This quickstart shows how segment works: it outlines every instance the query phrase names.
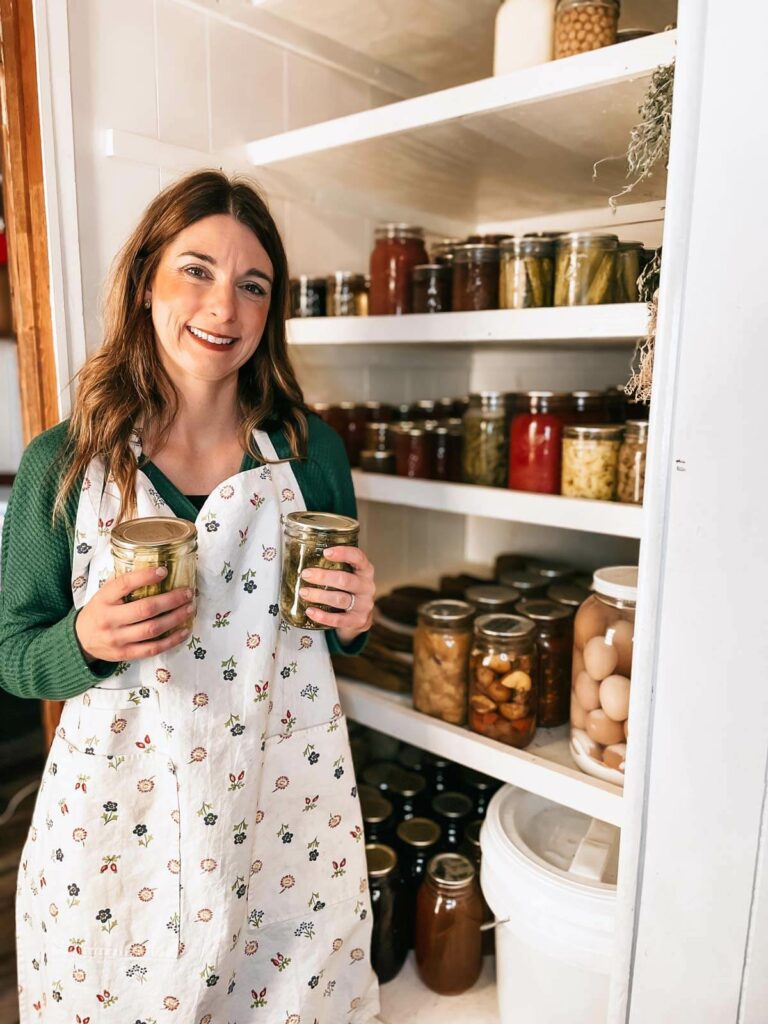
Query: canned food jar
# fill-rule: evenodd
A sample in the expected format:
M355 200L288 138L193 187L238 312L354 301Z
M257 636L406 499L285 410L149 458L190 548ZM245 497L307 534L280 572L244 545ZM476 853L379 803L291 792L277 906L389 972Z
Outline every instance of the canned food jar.
M505 402L503 392L485 391L470 395L469 406L463 418L462 474L464 482L481 485L504 487L507 479L507 439Z
M500 244L500 281L499 306L503 309L516 309L553 306L554 268L554 246L550 240L533 237L515 237L503 240Z
M406 889L408 918L409 922L408 935L409 946L413 947L416 901L418 890L424 878L428 861L437 853L441 837L441 827L433 820L423 817L414 817L400 823L396 830L398 845L398 858L401 870L401 875Z
M574 621L571 709L571 753L578 766L584 771L606 781L623 784L627 741L636 601L637 597L637 566L619 566L596 570L593 581L594 591L579 608Z
M431 432L420 426L401 424L393 427L391 432L397 475L410 478L431 479L434 475L434 438Z
M620 0L559 0L555 13L554 56L557 59L615 44L617 40L617 29L620 10Z
M515 411L510 430L509 463L509 485L510 489L536 493L555 494L560 493L562 445L562 434L566 413L566 394L548 391L530 391L515 395Z
M412 275L414 266L428 263L422 228L405 224L389 223L376 227L375 232L375 244L371 255L369 309L371 315L398 315L412 312Z
M456 418L452 418L447 421L446 460L445 479L450 482L463 482L463 420Z
M364 435L364 439L365 450L370 451L387 451L391 450L390 446L389 433L390 426L389 422L368 421L365 426Z
M460 246L454 251L452 293L452 307L454 311L477 311L487 309L497 309L499 302L499 266L500 252L497 244L468 244Z
M564 417L565 425L594 424L610 423L610 407L605 392L596 390L578 390L570 393Z
M503 568L496 573L500 583L505 586L515 589L520 595L520 599L525 600L544 597L548 585L550 581L537 572L526 569L509 569Z
M389 475L394 475L396 472L396 466L395 453L391 450L363 450L360 454L360 468L366 472Z
M168 592L174 589L184 587L196 592L197 546L197 530L193 523L174 517L147 517L125 521L111 531L110 543L116 577L132 571L153 567L165 567L168 573L163 579L131 592L124 600L130 602ZM191 628L195 615L181 624L187 628ZM172 630L162 634L162 638L170 635Z
M436 795L432 801L432 813L435 819L441 827L443 835L442 842L444 849L458 849L463 839L464 829L474 815L474 809L472 801L467 794L456 791L445 791Z
M393 417L393 408L391 404L370 400L363 403L369 423L388 423L392 421Z
M608 425L588 426L569 426L565 428L563 438L562 479L561 493L565 496L602 500L616 500L619 451L624 427Z
M638 280L644 264L644 244L636 241L620 241L618 246L614 303L635 303L639 301L639 291Z
M368 316L368 292L365 275L346 271L338 271L327 278L327 291L326 310L328 316Z
M394 824L394 809L392 803L381 793L366 785L361 785L359 789L361 812L364 828L364 834L367 842L382 842L387 843L392 839Z
M407 904L407 896L399 870L396 853L391 847L381 844L365 844L367 869L373 921L370 952L371 965L382 985L398 975L404 963L409 949L410 925Z
M473 606L476 615L513 612L516 604L522 595L515 588L498 585L488 584L469 587L465 592L465 600Z
M647 421L628 421L625 425L624 439L619 451L617 495L618 501L637 504L642 504L643 498L647 449L648 425Z
M291 316L303 318L326 316L327 288L326 279L303 275L290 281Z
M412 299L412 312L417 313L437 313L451 310L451 288L452 278L451 269L446 263L440 264L420 264L413 268Z
M359 465L360 455L365 443L365 430L367 422L367 411L364 405L351 402L342 402L339 407L343 418L343 424L342 435L350 464L354 468Z
M488 615L477 618L474 628L474 640L470 658L469 725L475 731L514 747L523 748L531 742L535 734L537 709L537 663L533 622L520 616L506 615Z
M538 559L528 559L525 566L526 570L545 579L549 585L553 582L567 579L573 576L575 569L570 564L553 561L549 561Z
M430 258L431 262L451 266L453 262L453 258L454 250L463 243L463 239L451 237L439 239L430 246Z
M604 235L587 232L572 232L558 237L556 250L554 306L571 306L613 303L618 247L618 238L614 235Z
M466 602L457 600L435 600L421 605L418 612L418 622L414 638L413 703L416 710L456 725L464 724L466 720L467 696L467 672L474 607Z
M314 621L306 615L308 605L300 596L300 589L306 585L301 578L303 571L308 568L316 568L336 570L349 570L349 564L325 558L325 549L336 546L358 546L359 524L357 520L346 516L322 512L302 511L289 513L282 517L283 529L283 559L280 594L280 612L284 619L294 627L307 630L322 630L330 628ZM320 604L315 606L334 613L339 609Z
M572 616L578 608L589 595L590 591L577 583L570 580L554 583L548 587L546 594L547 599L568 609Z
M518 605L517 612L535 623L535 639L538 655L538 688L539 692L537 722L540 727L552 728L568 722L569 718L573 634L573 615L570 609L549 600L531 600Z
M484 818L491 798L496 790L500 787L501 783L496 779L470 768L464 767L461 771L461 779L462 791L468 795L473 803L473 811L475 818Z
M347 420L347 416L345 412L339 405L323 402L315 403L311 406L313 412L317 415L343 437L345 433Z

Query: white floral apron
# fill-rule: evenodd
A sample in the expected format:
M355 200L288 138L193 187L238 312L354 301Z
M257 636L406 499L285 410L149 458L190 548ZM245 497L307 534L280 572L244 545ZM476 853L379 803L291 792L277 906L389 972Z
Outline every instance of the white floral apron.
M281 560L281 514L305 508L289 462L239 472L216 488L198 515L198 605L190 642L158 657L122 666L114 676L67 702L47 762L19 873L17 928L21 1021L51 1024L160 1024L365 1024L378 1013L378 987L369 960L371 917L361 819L346 728L324 633L295 630L280 618L278 607ZM119 494L96 459L86 473L77 516L72 582L74 603L79 609L111 575L110 530L119 515ZM143 472L137 472L138 516L174 515ZM260 450L269 460L278 458L266 432L254 432Z

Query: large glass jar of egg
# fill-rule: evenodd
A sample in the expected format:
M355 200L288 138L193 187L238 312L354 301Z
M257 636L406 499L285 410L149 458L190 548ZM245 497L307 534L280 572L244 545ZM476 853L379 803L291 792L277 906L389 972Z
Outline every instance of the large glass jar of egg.
M603 568L595 572L593 582L594 592L581 605L575 617L571 702L571 754L582 770L603 780L623 785L626 752L629 733L628 725L637 580L637 568L629 566Z

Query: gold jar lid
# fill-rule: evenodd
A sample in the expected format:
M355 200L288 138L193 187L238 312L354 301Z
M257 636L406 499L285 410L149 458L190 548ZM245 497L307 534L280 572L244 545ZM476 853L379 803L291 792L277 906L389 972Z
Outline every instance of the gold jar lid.
M166 548L176 548L196 540L197 532L195 524L179 518L158 516L133 519L123 522L111 531L111 544L114 549L121 552L130 552L140 549L156 550Z
M520 616L508 614L492 614L481 616L475 620L475 635L501 640L510 639L519 639L528 637L536 630L533 622Z
M440 840L442 831L438 823L428 818L420 817L415 817L399 823L396 830L398 839L408 846L418 848L426 848L432 846Z
M321 512L305 511L289 513L283 516L283 523L288 533L293 536L303 538L327 534L356 534L359 529L359 522L354 518L338 514Z
M432 858L429 862L427 868L427 875L441 885L453 888L464 888L471 884L475 875L475 869L471 862L464 856L456 853L441 853Z
M368 875L373 878L384 877L393 871L397 863L396 855L393 849L385 844L372 843L365 846Z

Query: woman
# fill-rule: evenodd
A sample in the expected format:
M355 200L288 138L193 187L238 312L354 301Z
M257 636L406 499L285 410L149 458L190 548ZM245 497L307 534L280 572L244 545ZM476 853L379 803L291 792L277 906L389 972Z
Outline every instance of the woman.
M38 437L25 452L7 513L2 572L5 585L0 640L1 685L22 696L67 699L50 753L20 869L17 912L21 1021L84 1022L115 1006L112 1019L129 1022L183 1021L191 1024L368 1022L378 1010L377 984L369 962L370 914L361 823L346 730L328 652L359 650L371 622L374 570L361 550L345 547L329 551L354 571L307 570L303 595L338 610L308 613L327 633L291 629L278 616L282 514L304 508L355 514L350 474L339 437L306 409L286 352L284 325L288 268L279 234L263 201L248 184L203 171L174 184L153 201L116 262L109 293L105 342L82 369L72 420ZM112 579L109 531L124 518L174 514L198 523L198 599L187 589L124 604L126 594L157 579L152 568Z

